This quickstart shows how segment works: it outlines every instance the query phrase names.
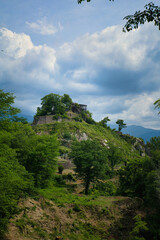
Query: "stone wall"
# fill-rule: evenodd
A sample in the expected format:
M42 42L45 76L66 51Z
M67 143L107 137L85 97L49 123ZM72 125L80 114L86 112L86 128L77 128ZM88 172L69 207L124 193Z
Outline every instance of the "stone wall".
M33 122L32 125L45 124L53 123L55 120L53 120L53 115L48 115L44 116L39 116L35 117Z
M57 121L60 122L63 120L61 119L63 118L59 117L58 120L53 120L53 116L55 115L48 115L44 116L37 116L35 117L33 122L32 125L35 126L33 125L43 124L47 124L57 122ZM68 113L67 111L68 120L67 118L63 119L65 121L70 121L77 116L79 115L75 113L74 113L70 111Z

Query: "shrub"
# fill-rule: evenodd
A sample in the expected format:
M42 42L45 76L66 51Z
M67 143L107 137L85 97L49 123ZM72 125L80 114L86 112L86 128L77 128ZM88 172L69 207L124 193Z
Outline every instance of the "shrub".
M62 175L56 175L55 178L54 178L56 183L62 185L66 184L65 183L64 179L63 179Z
M115 185L116 184L114 184L110 181L106 182L98 182L94 187L92 190L94 193L96 189L100 195L107 196L114 196L116 193L117 189Z
M63 138L67 140L71 140L71 135L68 131L64 132L63 137Z

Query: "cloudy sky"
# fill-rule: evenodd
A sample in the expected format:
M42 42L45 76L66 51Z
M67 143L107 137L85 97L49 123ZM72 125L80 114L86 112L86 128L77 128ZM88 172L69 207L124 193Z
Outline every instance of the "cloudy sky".
M160 130L160 119L156 111L153 106L154 101L160 98L160 31L152 24L145 24L137 30L132 31L128 33L123 33L122 28L125 23L123 17L143 8L147 0L136 1L120 0L112 2L105 0L93 0L89 3L85 2L81 4L77 4L77 0L1 0L0 15L0 88L6 91L13 92L16 97L16 106L20 108L23 114L30 115L34 115L36 111L37 106L40 106L42 97L52 92L62 95L66 93L72 97L73 101L88 105L88 110L93 113L93 118L97 121L101 120L104 116L109 116L113 123L118 119L123 119L129 125L133 124ZM155 3L159 4L159 0L154 0Z

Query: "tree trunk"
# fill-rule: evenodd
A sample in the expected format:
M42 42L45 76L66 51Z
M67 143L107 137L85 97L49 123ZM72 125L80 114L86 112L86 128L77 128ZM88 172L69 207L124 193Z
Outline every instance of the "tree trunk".
M86 180L85 185L85 195L88 195L88 193L90 182L89 180Z

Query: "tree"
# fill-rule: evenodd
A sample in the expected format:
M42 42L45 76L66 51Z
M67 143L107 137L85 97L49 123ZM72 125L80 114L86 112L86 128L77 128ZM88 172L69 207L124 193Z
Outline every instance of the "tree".
M126 123L125 125L124 120L119 119L116 121L116 125L117 123L119 127L118 126L118 131L120 131L124 128L126 128Z
M61 101L62 101L63 104L64 102L66 109L66 111L70 110L72 105L72 100L68 94L64 94L62 97Z
M154 166L150 158L146 157L147 158L140 158L132 159L128 161L126 166L121 167L119 171L120 192L123 195L133 197L139 197L145 200L153 200L153 202L156 196L155 189L155 180L156 176L154 170Z
M154 102L155 108L156 109L160 109L160 99L159 99ZM158 113L159 115L160 113L160 112Z
M71 109L72 99L68 96L70 95L65 94L62 96L61 96L57 94L51 93L45 96L40 100L42 100L41 104L42 106L37 108L37 111L36 116L53 115L62 116L66 113L65 112Z
M135 14L124 17L125 21L126 19L127 21L123 29L124 32L128 32L134 29L137 29L139 25L140 24L144 24L146 22L154 22L154 25L159 27L159 31L160 29L160 7L155 5L154 3L150 2L144 6L145 10L143 11L136 11ZM78 0L78 3L83 3L81 2L86 0ZM87 2L90 2L92 0L87 0ZM112 0L113 1L115 0Z
M36 135L29 125L24 124L20 123L16 123L13 127L12 138L10 145L13 149L15 149L17 154L17 158L20 164L24 166L27 171L33 175L36 187L45 187L49 185L53 178L54 172L55 172L57 163L56 158L58 156L59 144L57 140L57 137L53 135Z
M107 122L112 120L109 119L109 117L106 117L99 122L101 126L102 125L103 127L107 127Z
M160 8L159 6L155 6L154 3L150 2L151 3L147 4L144 6L145 10L143 11L136 11L134 15L129 15L123 18L127 21L123 29L124 32L128 31L128 32L134 29L137 29L139 24L144 24L146 22L154 22L154 24L156 27L157 25L160 31Z
M52 94L49 94L45 96L40 100L42 100L41 105L42 105L40 109L39 107L37 110L37 114L35 115L41 115L41 116L45 115L58 114L63 114L65 111L65 106L63 105L61 105L61 97L60 95L51 93Z
M100 178L103 178L105 171L105 167L107 164L107 152L105 148L101 146L101 144L95 140L86 140L88 141L74 142L71 149L70 157L74 160L73 161L76 167L76 173L77 171L79 177L84 181L85 190L85 194L87 195L89 190L90 183L95 181Z
M116 147L112 144L109 146L108 157L109 162L112 172L113 173L115 165L119 163L120 163L121 159L122 161L121 151L120 149Z
M11 120L11 117L15 116L16 114L20 112L20 110L19 109L12 106L12 105L14 102L15 96L14 98L13 94L8 92L6 93L2 90L0 88L0 122L6 120Z
M2 236L5 231L7 227L7 224L9 219L12 215L16 211L19 198L26 195L31 193L33 189L33 179L32 174L29 174L26 170L19 162L17 158L17 150L12 148L13 134L9 131L7 131L1 128L0 131L0 239L3 239ZM9 126L11 130L11 127L16 123L8 123Z

